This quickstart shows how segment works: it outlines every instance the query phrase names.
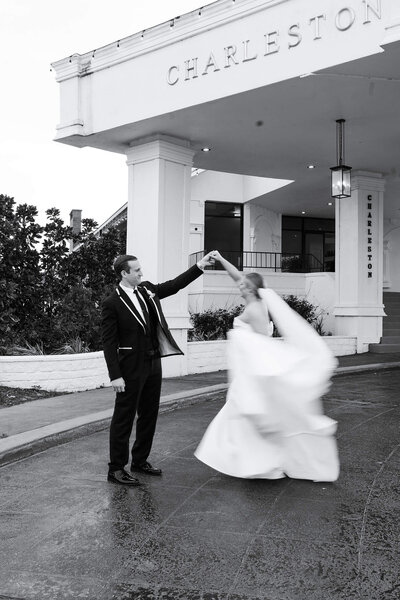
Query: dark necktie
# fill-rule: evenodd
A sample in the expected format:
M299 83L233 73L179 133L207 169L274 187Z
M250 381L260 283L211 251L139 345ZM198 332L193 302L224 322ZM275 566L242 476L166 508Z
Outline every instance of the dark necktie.
M150 323L148 310L143 299L142 298L136 287L134 291L135 296L136 296L142 311L144 320L145 320L146 326L149 332L150 332Z

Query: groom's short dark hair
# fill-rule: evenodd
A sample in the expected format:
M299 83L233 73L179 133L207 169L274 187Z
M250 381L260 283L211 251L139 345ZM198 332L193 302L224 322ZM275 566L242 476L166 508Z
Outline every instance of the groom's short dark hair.
M119 255L115 260L113 266L115 272L119 280L121 279L121 275L122 271L130 272L129 271L129 266L128 262L132 260L138 260L136 256L130 255Z

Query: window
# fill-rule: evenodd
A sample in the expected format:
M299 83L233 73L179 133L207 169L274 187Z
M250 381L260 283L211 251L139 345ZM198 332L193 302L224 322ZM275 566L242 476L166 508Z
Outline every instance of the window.
M206 252L215 249L219 249L229 261L239 268L241 267L243 244L243 208L240 204L206 201L205 206L205 221L204 248Z
M304 217L282 216L282 254L288 254L287 260L293 254L301 255L302 259L303 270L312 272L325 271L333 272L335 269L335 220Z

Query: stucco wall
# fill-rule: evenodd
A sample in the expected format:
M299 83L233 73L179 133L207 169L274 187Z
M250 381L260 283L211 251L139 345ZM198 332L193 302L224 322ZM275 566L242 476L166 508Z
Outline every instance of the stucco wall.
M387 219L384 223L384 287L389 291L400 292L400 271L399 267L400 247L400 219Z
M323 311L324 325L324 331L334 333L334 319L333 314L335 273L317 273L313 274L291 273L280 273L269 270L256 269L263 275L265 283L281 295L294 295L307 298L307 300L318 306ZM203 277L192 284L189 290L189 307L191 311L196 312L210 308L228 308L242 302L237 286L224 271L206 271Z
M218 370L223 370L227 369L226 354L226 340L221 341L201 342L188 342L188 373L195 373L210 372ZM328 336L323 338L335 356L351 355L356 353L356 338L351 337Z
M0 385L28 389L38 386L42 389L52 391L67 391L72 392L98 388L110 385L109 379L105 362L103 352L94 352L85 354L38 356L0 356Z
M206 271L203 277L198 279L191 286L189 290L189 309L195 312L210 308L228 308L242 302L237 285L233 281L224 271ZM292 294L300 296L306 296L306 278L305 274L291 273L276 273L270 270L256 269L264 278L265 283L281 295L288 295Z
M207 170L191 178L190 231L189 252L193 253L204 249L204 207L205 201L226 202L244 204L243 232L244 236L244 249L248 251L256 250L261 251L280 252L281 246L281 215L258 204L254 198L265 195L270 191L285 185L288 181L274 179L241 175Z
M30 389L36 386L49 391L57 391L74 392L110 386L103 351L85 354L48 356L20 356L14 357L0 356L0 385L5 386ZM226 370L226 340L205 342L188 342L187 347L187 374ZM356 338L334 337L324 338L334 354L338 356L356 353ZM163 362L164 376L176 376L183 373L173 372L171 358L166 358Z
M249 212L249 239L244 241L244 249L256 252L281 252L281 215L268 209L264 206L260 205L253 201L248 204Z
M323 317L323 329L326 334L335 332L335 321L333 313L335 297L335 273L327 273L309 273L305 275L305 296L309 302L317 306Z
M227 369L226 358L226 340L217 340L219 341L199 342L188 342L188 373L190 374L223 370Z

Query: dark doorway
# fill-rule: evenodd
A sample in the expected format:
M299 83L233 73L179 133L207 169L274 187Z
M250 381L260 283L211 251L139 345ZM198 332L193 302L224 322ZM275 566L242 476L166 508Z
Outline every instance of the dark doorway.
M286 216L282 216L282 254L291 253L295 253L301 255L305 264L305 270L316 271L326 271L333 272L335 269L335 220L318 218Z
M205 201L205 219L204 248L206 252L215 249L220 250L223 255L238 268L241 268L243 244L243 206L239 204L221 202Z

